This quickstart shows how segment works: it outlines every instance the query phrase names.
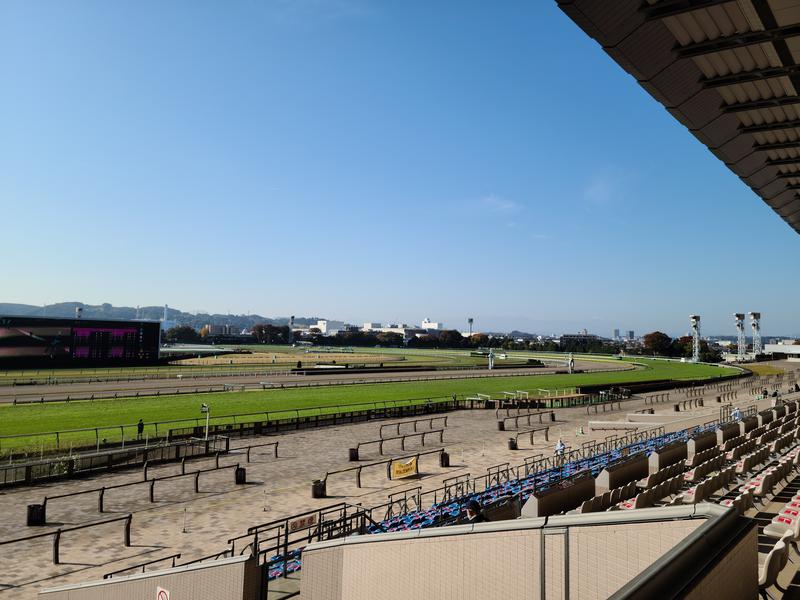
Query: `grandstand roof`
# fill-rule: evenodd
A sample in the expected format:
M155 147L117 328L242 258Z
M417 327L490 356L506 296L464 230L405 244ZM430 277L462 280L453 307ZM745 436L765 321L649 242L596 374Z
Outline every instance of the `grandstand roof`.
M793 228L800 233L800 40L800 0L557 0L560 8L590 36L647 91L751 188Z

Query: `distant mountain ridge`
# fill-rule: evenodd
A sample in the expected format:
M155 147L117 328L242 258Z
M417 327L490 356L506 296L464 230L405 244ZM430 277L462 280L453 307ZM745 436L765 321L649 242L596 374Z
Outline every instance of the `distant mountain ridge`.
M99 305L90 305L79 302L64 302L41 306L11 303L0 303L0 315L14 316L53 317L71 318L75 316L75 309L81 306L84 319L111 319L130 320L138 318L145 320L161 320L164 314L164 306L130 307L116 307L106 303ZM270 318L255 314L249 315L215 314L198 313L194 314L171 308L167 308L167 319L181 325L189 325L198 330L206 324L219 325L229 325L237 330L248 329L259 323L267 323L275 325L288 325L289 317ZM299 326L308 326L316 323L319 317L295 317L295 324Z

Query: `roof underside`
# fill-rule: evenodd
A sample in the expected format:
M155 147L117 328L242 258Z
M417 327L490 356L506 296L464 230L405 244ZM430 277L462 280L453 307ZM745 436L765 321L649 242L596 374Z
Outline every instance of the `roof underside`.
M795 230L800 232L800 47L800 0L557 0L560 8L663 105Z

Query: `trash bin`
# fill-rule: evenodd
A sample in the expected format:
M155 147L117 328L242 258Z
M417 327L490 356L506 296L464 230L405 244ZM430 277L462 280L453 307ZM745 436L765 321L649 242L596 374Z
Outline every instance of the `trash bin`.
M359 459L359 452L358 448L349 448L349 461L353 462L354 461L358 461Z
M326 497L326 484L325 480L314 480L312 483L312 498L322 498Z
M517 440L514 438L509 438L508 443L508 449L511 450L516 450L518 449Z
M497 426L499 431L504 431L505 429L504 421L502 420L498 420L497 422Z
M440 467L449 467L450 465L449 455L447 452L443 451L440 455Z
M46 523L46 508L44 504L29 504L27 507L27 526L44 526Z
M237 467L235 470L235 484L240 485L246 484L246 469L243 467Z

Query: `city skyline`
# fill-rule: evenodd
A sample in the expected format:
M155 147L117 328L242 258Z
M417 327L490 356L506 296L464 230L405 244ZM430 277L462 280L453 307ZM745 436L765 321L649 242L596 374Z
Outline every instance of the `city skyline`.
M628 339L632 330L637 339L649 332L661 331L673 337L679 337L692 334L689 327L682 331L679 326L652 325L631 329L627 327L616 326L606 329L600 326L595 327L577 322L543 322L542 326L536 329L525 328L512 325L494 327L491 318L474 317L473 332L507 333L514 331L546 336L581 333L584 329L588 333L613 340L617 332L621 339ZM384 327L403 324L412 327L419 327L428 316L422 317L414 316L403 319L367 319L363 318L345 319L338 316L322 312L317 314L296 315L297 319L321 319L353 325L360 327L367 324L379 324ZM186 310L180 307L169 305L169 310L194 315L245 317L257 316L267 319L288 320L289 315L248 312L239 313L226 311L220 312L196 310ZM4 310L4 304L0 302L0 314L38 316L55 316L70 317L73 313L53 310L53 305L49 307L36 306L42 311L31 312L24 310ZM454 329L464 332L470 330L469 317L456 317L451 320L443 319L430 319L444 329ZM702 337L735 337L736 333L732 319L729 328L716 329L706 327L706 318L702 318ZM762 327L762 336L769 338L783 338L800 337L797 332L790 330L784 331L765 328ZM165 308L159 305L151 306L127 305L113 306L118 309L156 309L160 312ZM750 338L752 334L749 321L746 317L745 322L746 337Z

